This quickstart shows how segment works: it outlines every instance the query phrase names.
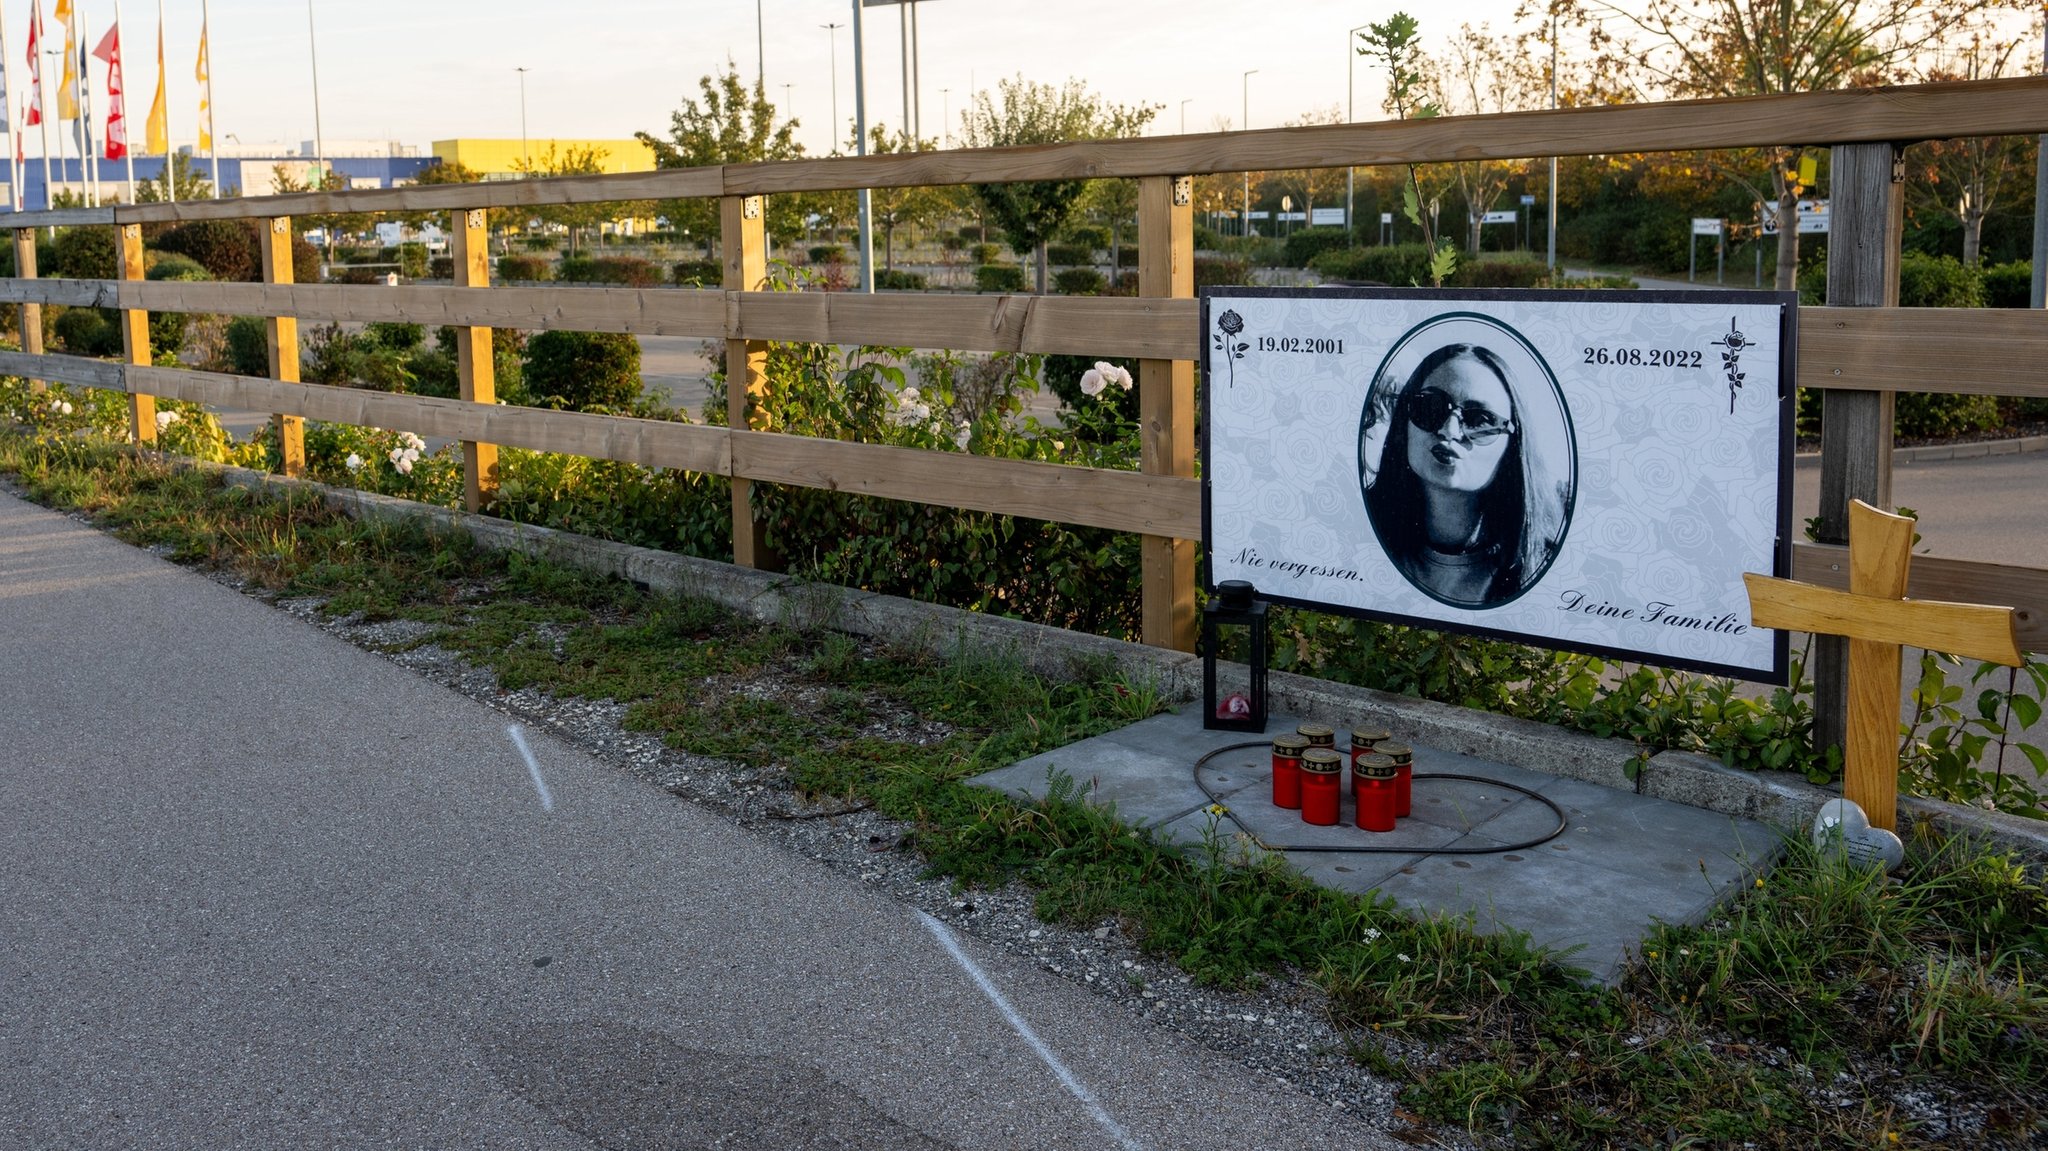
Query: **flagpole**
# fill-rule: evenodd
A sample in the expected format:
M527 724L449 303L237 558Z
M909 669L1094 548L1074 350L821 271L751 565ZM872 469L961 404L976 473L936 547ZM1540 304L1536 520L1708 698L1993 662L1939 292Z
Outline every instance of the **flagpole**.
M53 187L49 148L47 87L44 82L42 61L38 58L33 69L37 89L36 100L39 111L39 123L41 137L43 166L45 171L45 210L53 208ZM34 51L41 52L46 33L42 19L40 4L41 0L34 0L32 18L35 26Z
M99 161L92 130L89 73L89 47L81 34L77 39L77 70L74 79L78 103L82 174L89 182L90 193L89 202L96 207L102 203ZM82 5L73 5L73 24L80 29L90 28L83 15Z
M8 72L4 63L12 57L5 26L4 8L0 8L0 103L5 105L9 171L10 205L15 212L22 210L22 192L20 184L20 164L16 159L18 141L15 110L15 103L12 99L11 83L6 80Z
M128 197L131 204L139 201L139 189L134 169L134 158L135 148L129 128L127 76L124 62L122 70L124 147L125 174L129 187ZM125 30L123 15L119 0L116 0L115 43L118 55Z
M163 120L165 151L165 175L168 201L175 203L178 199L175 184L175 149L169 129L169 105L165 72L166 60L163 0L158 0L159 20L157 49L159 73L158 92L164 94L163 107ZM152 106L152 119L155 110Z
M206 102L208 147L211 165L214 198L218 199L222 195L218 164L217 141L214 118L210 54L210 0L202 0L202 45L205 74L205 98Z

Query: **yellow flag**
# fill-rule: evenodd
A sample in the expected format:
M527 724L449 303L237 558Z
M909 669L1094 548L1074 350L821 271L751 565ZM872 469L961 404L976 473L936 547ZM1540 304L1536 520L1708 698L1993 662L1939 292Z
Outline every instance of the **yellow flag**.
M168 139L163 34L161 17L158 32L157 56L158 72L154 97L146 125L146 153L169 155L170 147Z
M211 152L213 145L210 128L210 65L208 49L208 29L203 21L202 33L195 70L195 78L199 85L198 140L197 151Z
M80 112L76 89L78 80L77 65L77 46L75 42L70 0L58 0L54 12L55 19L65 27L64 67L57 93L57 116L59 120L72 120L79 118Z

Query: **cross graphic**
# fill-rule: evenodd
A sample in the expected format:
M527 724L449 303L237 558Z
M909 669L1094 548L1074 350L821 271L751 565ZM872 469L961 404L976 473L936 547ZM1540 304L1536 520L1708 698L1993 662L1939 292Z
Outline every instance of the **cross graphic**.
M1854 500L1850 509L1849 549L1850 587L1848 592L1745 573L1755 626L1849 637L1849 652L1844 795L1867 811L1871 825L1895 831L1898 758L1900 647L1909 645L2010 666L2024 662L2016 635L2016 612L2013 608L1906 599L1913 521Z

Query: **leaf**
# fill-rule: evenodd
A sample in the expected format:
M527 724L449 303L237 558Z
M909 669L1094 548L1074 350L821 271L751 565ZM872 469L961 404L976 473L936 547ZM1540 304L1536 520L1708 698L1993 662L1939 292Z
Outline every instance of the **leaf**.
M2041 719L2042 711L2041 704L2030 696L2015 694L2010 697L2010 703L2014 717L2021 727L2032 727Z
M2039 775L2048 775L2048 754L2044 754L2041 748L2031 744L2018 744L2018 748L2032 764Z

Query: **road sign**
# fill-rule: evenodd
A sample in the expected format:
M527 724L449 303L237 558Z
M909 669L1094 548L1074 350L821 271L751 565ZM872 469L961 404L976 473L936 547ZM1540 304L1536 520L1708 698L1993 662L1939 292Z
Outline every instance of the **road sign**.
M1486 211L1481 220L1481 224L1510 224L1517 223L1519 219L1519 213L1513 210Z
M1345 222L1345 210L1341 208L1313 208L1310 222L1312 226L1343 226Z
M1825 234L1829 232L1828 219L1828 201L1817 199L1802 199L1797 203L1797 231L1801 234ZM1759 212L1762 234L1768 236L1778 235L1777 205L1760 203Z
M1393 214L1389 212L1381 214L1380 222L1384 225L1389 225L1393 223Z
M1721 219L1701 218L1694 218L1691 222L1693 236L1720 236L1724 234L1724 223Z
M1536 197L1531 194L1523 194L1520 198L1520 203L1524 206L1533 206L1536 201Z

